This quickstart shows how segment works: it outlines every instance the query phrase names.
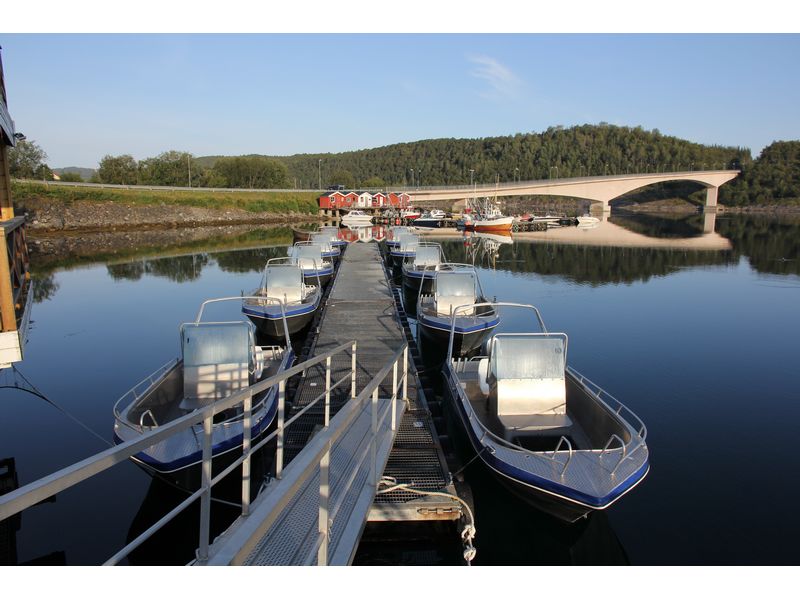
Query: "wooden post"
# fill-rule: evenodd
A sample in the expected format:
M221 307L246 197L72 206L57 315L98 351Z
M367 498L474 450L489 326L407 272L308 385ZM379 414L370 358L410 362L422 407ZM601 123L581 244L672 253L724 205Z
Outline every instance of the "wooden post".
M14 331L17 329L16 317L16 310L14 300L14 293L11 275L11 266L9 262L8 238L4 227L0 227L0 235L2 235L2 242L0 245L0 331L5 332Z
M0 139L0 221L7 221L15 217L14 212L11 194L11 181L9 168L8 151L8 147Z

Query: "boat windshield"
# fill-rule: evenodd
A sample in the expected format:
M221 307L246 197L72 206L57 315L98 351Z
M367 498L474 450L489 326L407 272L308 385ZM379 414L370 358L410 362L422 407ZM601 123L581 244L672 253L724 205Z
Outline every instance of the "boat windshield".
M183 360L185 367L195 367L211 365L250 363L250 357L252 332L249 323L243 321L227 323L189 323L182 326L181 331Z
M407 234L400 237L399 243L401 252L409 252L415 250L419 242L419 237L415 235Z
M417 246L414 262L415 266L419 267L434 266L438 265L440 261L440 251L438 246Z
M308 245L303 245L293 246L290 250L290 255L298 266L303 269L312 269L316 267L318 269L323 267L322 252L321 246L317 244L312 244Z
M435 281L437 296L449 297L453 296L475 298L475 277L474 273L468 272L440 272L437 273Z
M315 245L319 245L322 252L330 252L332 248L331 242L330 235L326 233L321 234L316 234L312 235L310 239Z
M519 379L555 379L564 378L566 366L566 351L565 338L561 335L517 335L499 334L494 338L491 356L491 370L498 380Z

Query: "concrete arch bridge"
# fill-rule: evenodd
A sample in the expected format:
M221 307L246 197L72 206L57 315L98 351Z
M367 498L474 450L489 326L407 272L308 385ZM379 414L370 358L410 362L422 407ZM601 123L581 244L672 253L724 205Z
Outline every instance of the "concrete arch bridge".
M475 198L503 196L547 195L579 198L601 203L604 212L610 211L610 202L629 192L655 184L676 181L689 181L703 185L706 189L705 210L716 210L719 187L737 176L741 172L737 170L716 170L663 173L635 174L555 179L484 185L430 187L413 190L408 190L412 203L423 204L449 200L454 201Z

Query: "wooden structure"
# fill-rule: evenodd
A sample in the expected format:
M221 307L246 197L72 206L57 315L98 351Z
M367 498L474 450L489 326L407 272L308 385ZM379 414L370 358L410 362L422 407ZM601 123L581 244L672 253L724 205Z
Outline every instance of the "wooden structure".
M15 217L11 195L11 184L8 155L9 148L13 147L20 136L14 131L14 125L7 108L7 99L3 75L2 62L0 57L0 224L2 228L5 251L0 247L0 368L8 367L13 363L21 360L28 315L30 278L28 254L25 236L24 217Z

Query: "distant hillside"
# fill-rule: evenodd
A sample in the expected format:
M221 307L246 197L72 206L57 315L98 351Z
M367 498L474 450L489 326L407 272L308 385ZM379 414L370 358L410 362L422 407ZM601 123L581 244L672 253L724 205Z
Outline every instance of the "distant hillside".
M60 175L64 173L76 173L81 176L84 181L88 181L96 174L96 169L79 167L65 167L61 168L54 168L53 172Z
M647 131L640 127L623 127L602 124L571 127L552 127L541 133L531 133L472 139L432 139L349 152L330 154L298 154L290 156L268 156L287 165L290 182L297 181L298 187L317 187L319 177L323 187L338 183L348 184L350 176L357 187L369 179L378 178L388 185L436 185L469 184L471 178L477 183L493 183L497 177L500 181L545 179L551 177L567 177L641 172L733 168L752 160L749 149L737 147L708 146L661 134L658 130ZM197 159L202 164L212 168L218 156L208 156Z

